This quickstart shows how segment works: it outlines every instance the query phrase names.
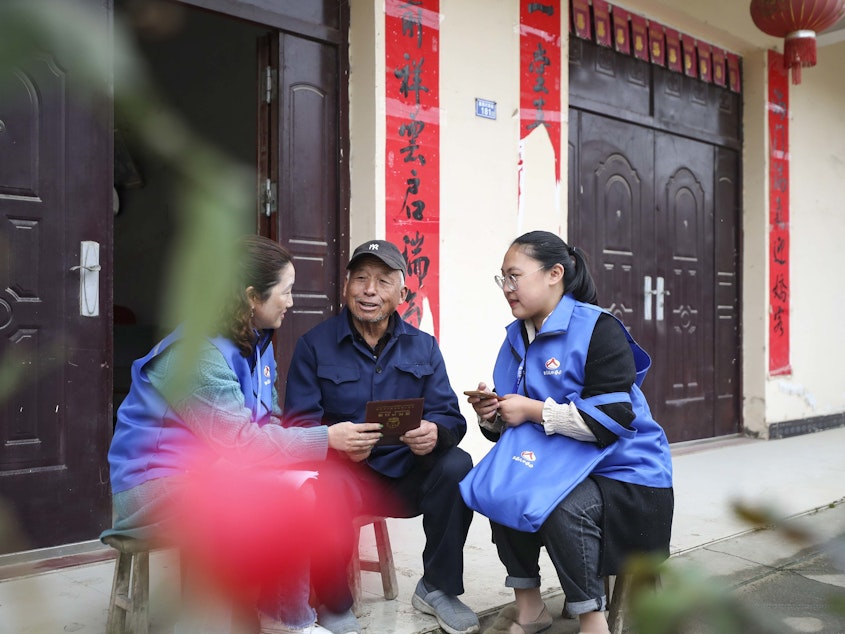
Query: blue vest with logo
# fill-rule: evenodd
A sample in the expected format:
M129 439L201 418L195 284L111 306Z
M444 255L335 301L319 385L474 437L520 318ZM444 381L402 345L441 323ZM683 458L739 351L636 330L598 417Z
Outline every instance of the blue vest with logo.
M151 383L147 374L148 364L181 338L181 329L177 329L162 340L144 357L135 361L131 367L131 390L118 410L116 426L108 455L112 493L118 493L152 479L183 473L186 468L186 451L201 451L200 442L171 408L162 395ZM272 394L276 376L273 348L270 342L271 330L260 335L254 358L244 358L235 344L227 338L218 337L208 340L219 350L238 379L246 406L251 412L251 420L262 426L270 418L273 402Z
M640 485L667 488L672 486L672 463L665 432L654 420L640 387L650 366L650 357L632 338L621 322L617 321L625 333L634 355L637 377L629 392L604 394L584 399L581 395L584 385L584 372L591 337L599 314L608 312L596 306L580 302L567 293L561 300L526 350L519 319L508 325L506 338L499 353L492 377L498 394L518 393L540 401L550 398L559 403L571 403L620 437L606 451L592 473L617 480ZM612 402L630 402L636 415L630 429L622 427L597 407Z

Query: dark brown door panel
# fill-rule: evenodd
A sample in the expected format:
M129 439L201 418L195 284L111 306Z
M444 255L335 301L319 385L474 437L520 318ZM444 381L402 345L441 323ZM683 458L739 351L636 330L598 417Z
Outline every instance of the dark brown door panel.
M110 104L98 102L78 80L79 70L46 52L6 74L0 101L0 250L0 359L20 370L23 381L0 404L0 494L14 509L31 547L42 547L94 538L110 523L110 501L105 456L111 432L111 270L112 133ZM83 242L99 246L97 281L81 298L79 264ZM105 28L109 14L104 2L87 2L99 10Z
M599 289L599 303L620 318L651 356L654 363L643 387L653 412L672 442L736 433L740 428L739 258L738 254L739 200L739 99L727 90L685 78L580 40L571 45L570 171L569 220L570 241L586 250ZM642 108L644 98L652 109Z

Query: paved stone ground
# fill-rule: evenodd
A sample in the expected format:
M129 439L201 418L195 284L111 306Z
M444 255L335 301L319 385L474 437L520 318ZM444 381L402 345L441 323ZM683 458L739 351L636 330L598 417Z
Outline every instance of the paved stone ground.
M796 633L845 634L845 528L838 537L828 542L807 547L784 557L778 557L779 553L789 553L786 537L775 531L759 531L729 540L718 548L705 549L672 558L670 565L692 573L692 577L684 577L690 584L685 592L697 594L703 606L702 616L669 629L657 629L648 631L678 634L724 634L728 632L747 634L791 634ZM546 597L546 602L556 621L546 634L574 634L578 632L577 621L561 618L564 596L558 592ZM726 552L737 553L752 565L740 568L724 560ZM492 625L496 615L495 611L481 615L482 632ZM721 597L721 610L715 609L710 601L711 595ZM814 521L839 520L821 511ZM676 587L664 587L662 591L677 599ZM758 560L765 559L764 553L769 553L772 563L758 564ZM732 624L719 620L718 614L734 619ZM719 566L736 568L719 575ZM625 632L635 632L629 625ZM644 630L634 634L647 634Z

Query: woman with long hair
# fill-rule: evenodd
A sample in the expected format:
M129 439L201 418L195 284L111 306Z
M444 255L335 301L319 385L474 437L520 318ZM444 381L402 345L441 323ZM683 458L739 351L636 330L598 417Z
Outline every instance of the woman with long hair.
M259 236L246 236L239 241L234 284L221 311L217 329L204 338L188 377L181 377L180 343L187 339L179 327L133 364L131 391L119 408L109 458L115 521L103 535L148 538L174 544L206 573L218 574L229 590L240 591L239 584L259 586L257 608L262 634L297 632L329 632L315 623L315 613L308 603L310 558L321 552L319 505L328 501L316 499L303 466L324 461L329 447L341 451L358 450L363 437L374 444L380 435L377 424L323 426L287 428L280 425L272 336L291 307L295 271L290 254L276 242Z

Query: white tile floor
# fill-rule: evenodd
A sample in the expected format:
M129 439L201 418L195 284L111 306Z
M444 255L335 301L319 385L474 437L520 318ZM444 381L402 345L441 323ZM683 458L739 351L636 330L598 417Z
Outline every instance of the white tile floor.
M682 553L749 531L749 527L736 518L729 505L735 500L766 503L788 515L805 513L845 499L845 427L789 439L770 441L739 439L674 447L676 506L671 553ZM0 634L48 634L68 632L99 634L105 631L106 612L114 564L109 561L25 576L0 582ZM419 613L410 604L410 598L421 572L422 529L419 519L388 520L400 594L394 602L382 599L379 574L363 572L362 582L365 594L360 621L368 633L411 634L438 630L432 617ZM512 594L503 587L504 572L489 538L489 527L485 518L475 516L465 550L465 602L479 614L488 614L511 600ZM176 594L172 579L178 569L171 551L160 551L151 557L151 634L170 632L169 611L174 607ZM559 583L545 556L542 563L543 589L550 596L559 594ZM369 554L374 551L372 533L367 529L363 531L362 550Z

